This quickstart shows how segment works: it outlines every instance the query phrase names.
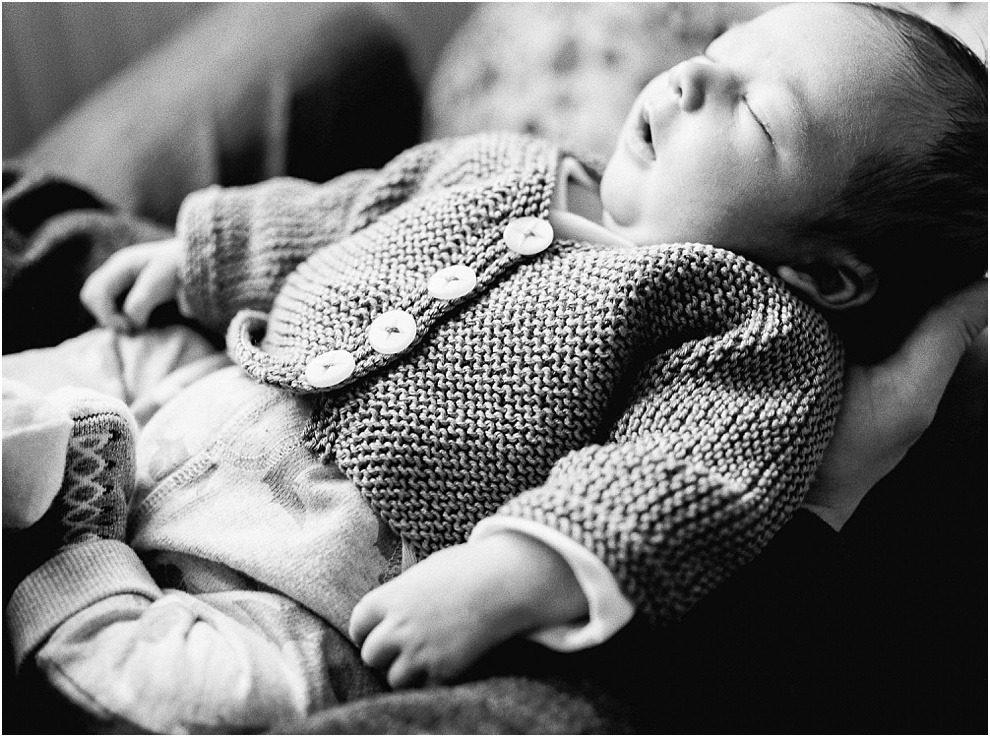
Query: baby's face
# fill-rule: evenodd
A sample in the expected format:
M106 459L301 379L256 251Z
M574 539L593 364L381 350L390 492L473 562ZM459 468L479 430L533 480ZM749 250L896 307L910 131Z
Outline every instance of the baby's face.
M605 172L601 189L606 225L637 244L692 241L715 244L770 263L786 263L800 256L784 238L783 222L811 212L841 190L853 165L892 131L885 131L884 102L898 56L896 45L862 9L828 4L783 6L726 32L712 43L703 55L679 64L648 83L634 103Z

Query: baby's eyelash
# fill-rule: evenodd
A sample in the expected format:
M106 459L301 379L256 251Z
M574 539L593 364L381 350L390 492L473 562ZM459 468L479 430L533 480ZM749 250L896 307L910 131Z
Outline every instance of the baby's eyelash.
M746 106L750 113L760 126L769 139L772 144L774 142L773 137L768 127L764 123L762 119L755 112L749 103L748 99L744 96L741 99Z

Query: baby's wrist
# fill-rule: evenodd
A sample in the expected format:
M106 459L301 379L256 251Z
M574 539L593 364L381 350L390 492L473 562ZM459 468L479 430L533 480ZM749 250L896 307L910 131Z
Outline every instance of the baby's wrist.
M499 590L493 592L501 599L503 610L500 615L506 617L514 630L513 635L544 627L569 623L588 615L588 601L570 566L560 554L544 543L527 535L511 531L500 531L470 545L485 547L485 558L491 561Z

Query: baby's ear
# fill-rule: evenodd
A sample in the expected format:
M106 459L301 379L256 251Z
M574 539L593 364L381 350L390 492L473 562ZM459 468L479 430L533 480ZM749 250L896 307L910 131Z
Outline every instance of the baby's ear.
M799 291L821 308L829 310L845 310L864 305L871 300L877 290L878 280L873 267L851 254L841 254L826 260L800 264L782 265L777 268L777 275L793 288Z

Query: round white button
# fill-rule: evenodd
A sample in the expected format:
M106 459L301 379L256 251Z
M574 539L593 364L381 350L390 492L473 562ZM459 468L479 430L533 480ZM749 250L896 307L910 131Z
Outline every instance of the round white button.
M507 248L515 252L525 255L532 255L542 252L552 243L554 235L552 227L548 221L534 217L523 217L511 221L506 227L503 233L503 240Z
M477 283L477 277L474 269L462 264L457 264L437 271L428 281L427 288L430 295L434 298L440 300L454 300L467 294L473 290Z
M354 357L348 350L333 350L319 355L308 364L305 371L305 380L315 388L327 388L335 386L347 380L353 373L356 365Z
M373 349L382 354L391 355L402 351L412 343L416 335L416 325L414 317L409 313L403 310L391 310L377 317L370 325L368 331L368 339Z

